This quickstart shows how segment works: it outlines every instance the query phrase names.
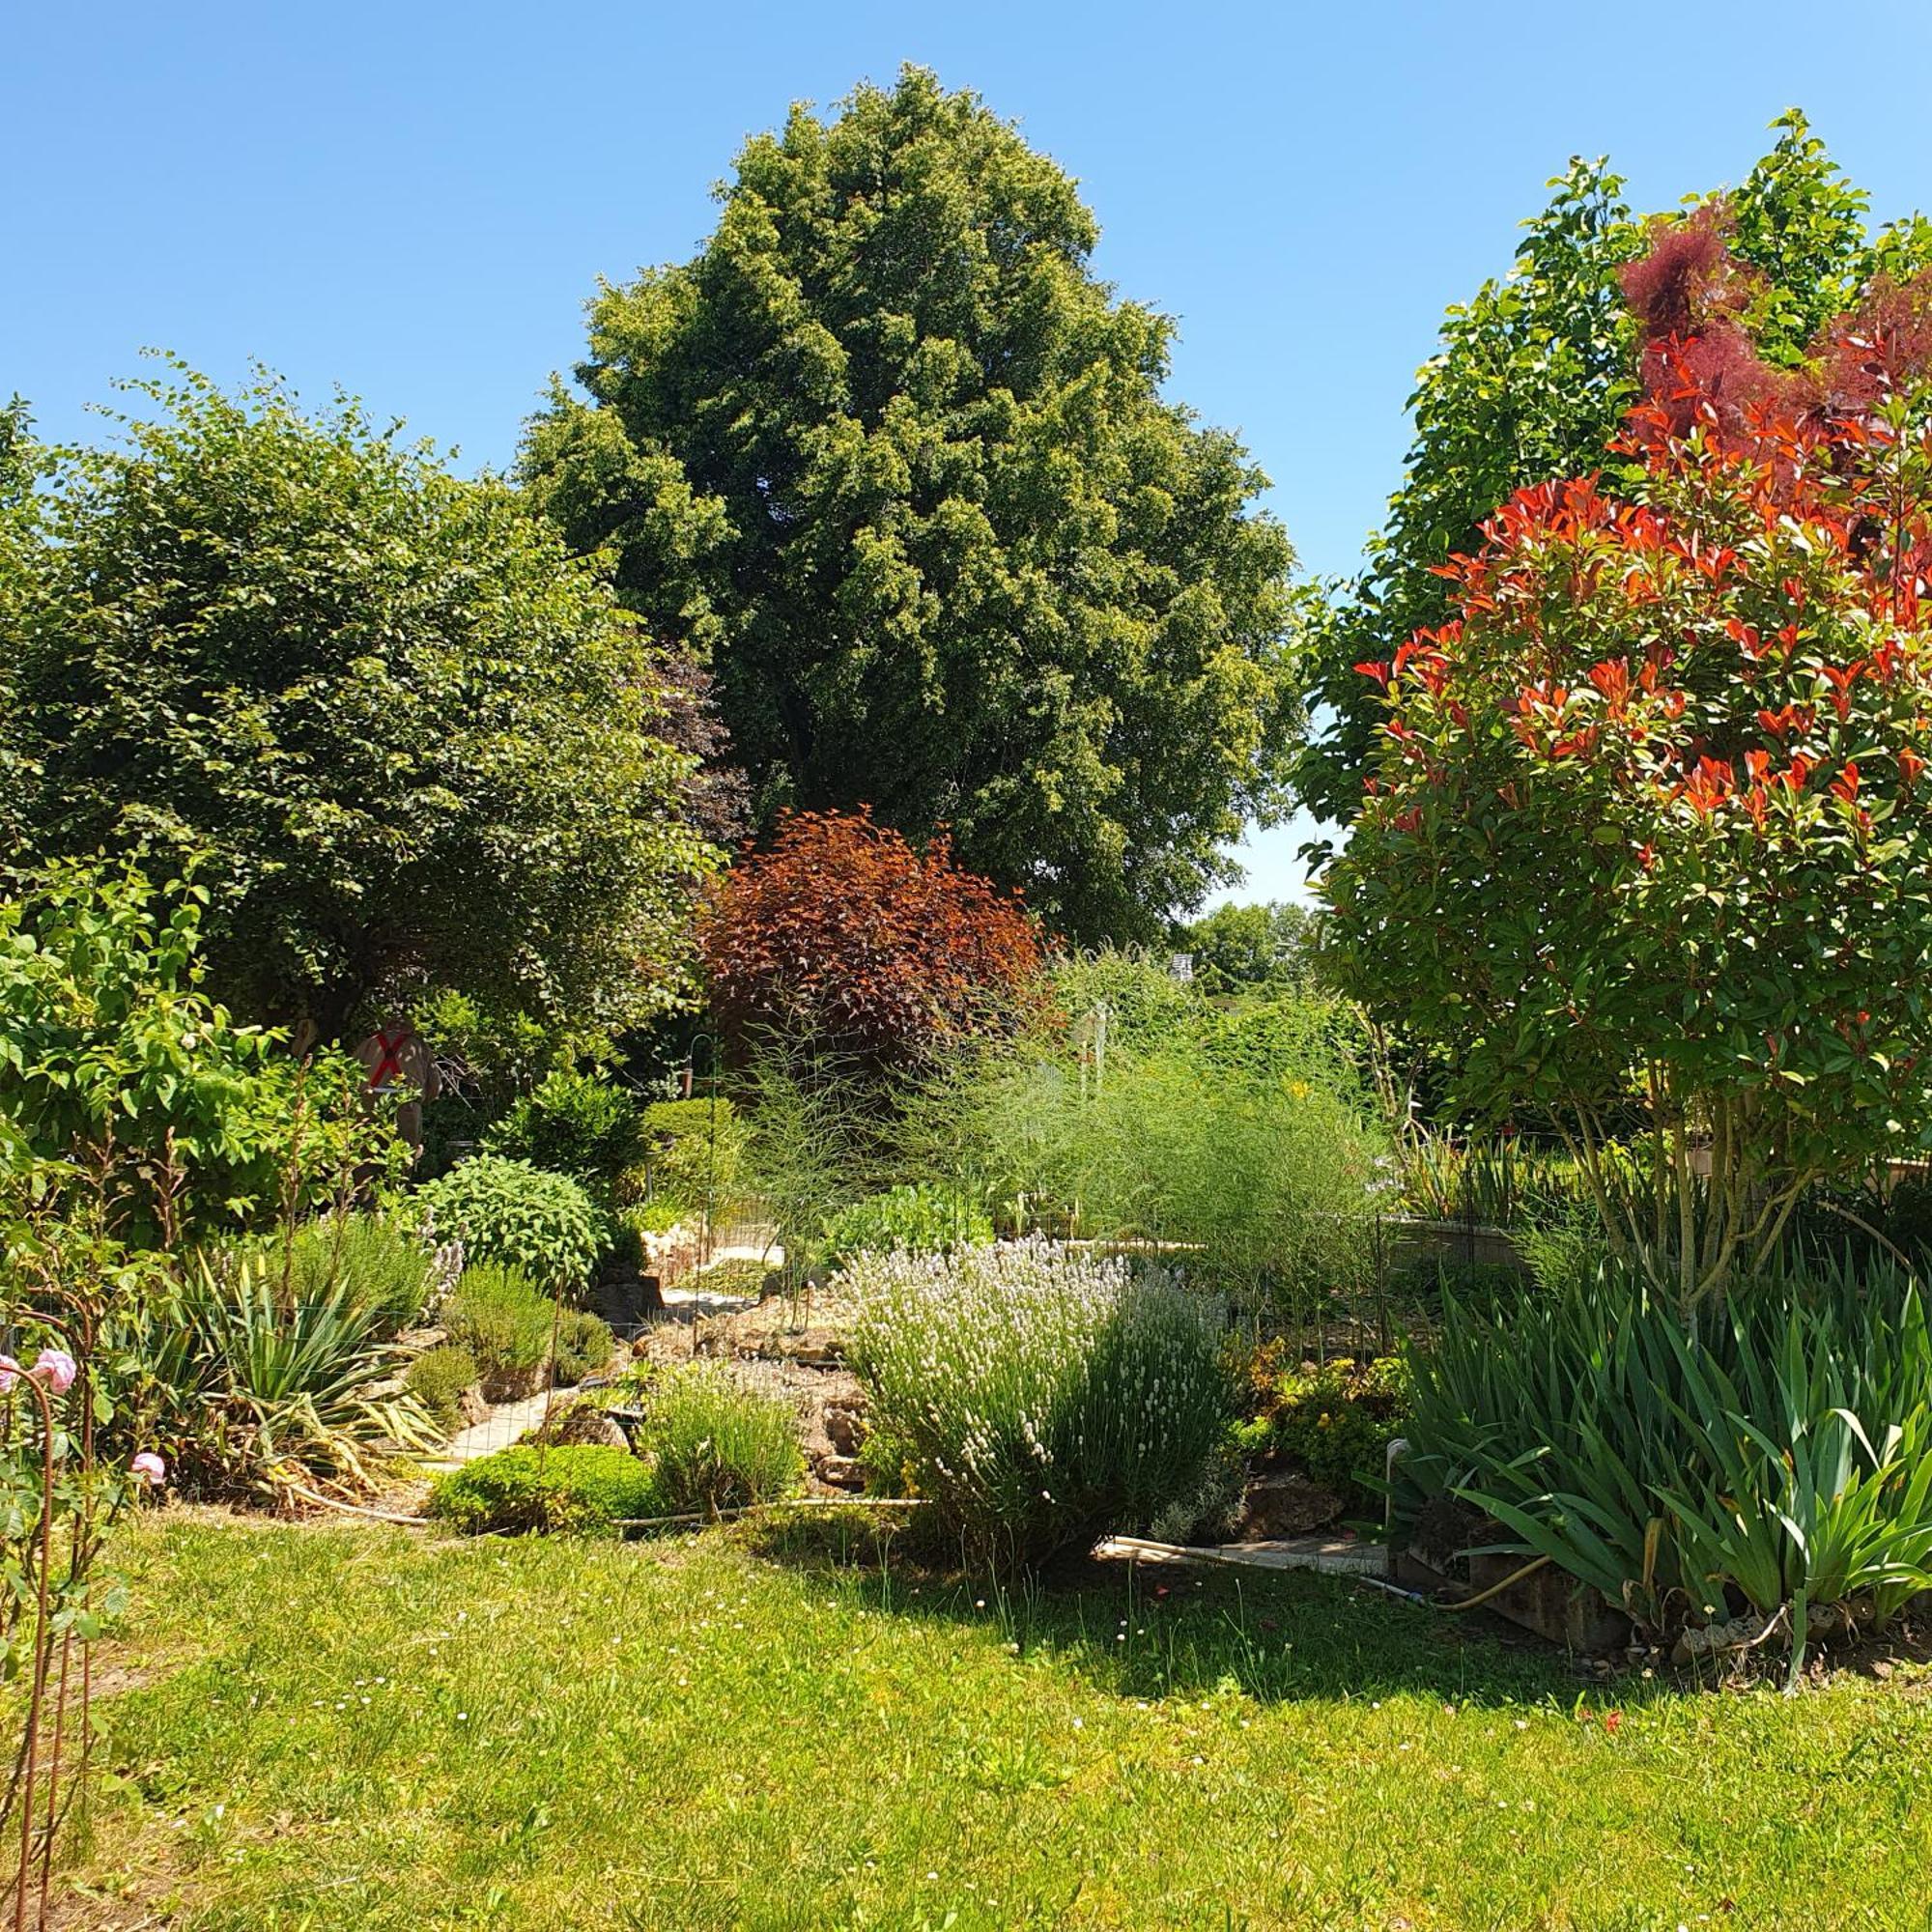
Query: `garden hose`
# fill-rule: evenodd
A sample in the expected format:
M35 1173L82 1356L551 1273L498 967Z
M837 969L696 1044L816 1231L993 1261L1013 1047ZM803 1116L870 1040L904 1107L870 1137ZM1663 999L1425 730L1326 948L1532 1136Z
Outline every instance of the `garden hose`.
M1453 1602L1436 1604L1437 1608L1447 1611L1460 1611L1480 1605L1493 1598L1512 1585L1548 1564L1551 1559L1547 1555L1540 1555L1497 1582L1488 1587L1476 1595Z

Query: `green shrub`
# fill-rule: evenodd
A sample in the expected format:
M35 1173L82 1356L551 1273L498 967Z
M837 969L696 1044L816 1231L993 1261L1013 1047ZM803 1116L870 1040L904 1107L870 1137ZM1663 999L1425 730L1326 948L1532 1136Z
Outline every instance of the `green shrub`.
M547 1172L521 1161L485 1154L462 1161L442 1177L422 1186L417 1197L430 1214L437 1238L461 1237L467 1259L516 1268L544 1288L575 1293L585 1287L603 1250L606 1236L601 1215L585 1190L568 1176Z
M1862 1627L1883 1623L1932 1578L1932 1340L1918 1288L1895 1269L1792 1271L1744 1284L1691 1319L1647 1292L1634 1270L1607 1264L1563 1290L1509 1293L1485 1302L1445 1299L1439 1333L1414 1359L1414 1410L1399 1476L1408 1514L1447 1493L1502 1523L1506 1544L1547 1558L1655 1629L1788 1612L1802 1655L1805 1621L1820 1608L1856 1603Z
M611 1082L592 1074L560 1070L552 1071L531 1093L519 1096L484 1135L482 1146L487 1154L525 1162L538 1169L572 1177L602 1201L613 1201L621 1179L642 1156L645 1146L643 1117L635 1097Z
M1410 1372L1405 1359L1386 1356L1361 1363L1346 1357L1286 1366L1264 1350L1252 1369L1261 1413L1240 1434L1243 1448L1271 1452L1301 1465L1313 1479L1353 1503L1365 1503L1384 1483L1388 1444L1403 1433L1410 1403Z
M995 1232L990 1216L961 1194L923 1183L902 1185L837 1209L825 1218L821 1254L825 1265L837 1269L861 1253L893 1251L938 1252L959 1245L982 1245L993 1240Z
M1307 1307L1334 1287L1365 1285L1372 1266L1374 1193L1387 1149L1353 1076L1333 1043L1323 1003L1310 995L1225 1024L1202 1018L1183 1039L1143 1046L1111 1037L1103 1066L1081 1066L1065 1050L1034 1048L967 1064L945 1095L955 1148L951 1171L973 1181L1018 1233L1037 1229L1111 1240L1156 1240L1188 1246L1190 1273L1232 1291Z
M574 1387L589 1376L608 1367L615 1347L612 1331L599 1317L585 1310L564 1310L557 1319L554 1353L554 1381L559 1387Z
M852 1359L870 1395L872 1426L945 1524L988 1558L1032 1564L1112 1532L1144 1531L1166 1507L1201 1494L1232 1413L1232 1385L1220 1357L1221 1310L1215 1301L1184 1291L1164 1272L1043 1242L936 1255L862 1256L846 1272L861 1308L852 1338Z
M654 1103L644 1111L645 1151L643 1160L649 1193L654 1201L667 1201L695 1211L709 1205L714 1214L722 1211L735 1199L745 1156L746 1131L729 1099L708 1097Z
M660 1374L647 1386L641 1403L646 1417L639 1438L640 1451L652 1458L657 1495L662 1513L707 1513L782 1499L800 1486L805 1468L794 1406L783 1398L745 1388L717 1364L696 1363Z
M692 1210L682 1203L666 1198L632 1205L619 1211L618 1222L634 1238L644 1234L666 1234L690 1217Z
M1108 1037L1111 1045L1130 1053L1193 1038L1211 1011L1200 986L1175 978L1167 952L1154 955L1135 947L1122 950L1109 947L1087 952L1064 955L1052 961L1049 978L1054 1005L1075 1023L1104 1005L1108 1017Z
M340 1284L352 1303L370 1312L378 1330L390 1335L416 1322L430 1298L433 1280L433 1261L412 1232L385 1217L371 1213L330 1214L306 1222L288 1243L286 1261L296 1298L314 1301ZM270 1242L262 1249L261 1265L272 1278L278 1275L285 1258L278 1243Z
M406 1374L406 1384L444 1433L454 1432L461 1420L460 1399L466 1391L480 1382L480 1371L473 1352L465 1346L446 1343L426 1350L414 1358Z
M527 1394L537 1385L559 1318L554 1299L540 1293L519 1270L497 1264L480 1263L466 1269L443 1310L443 1322L451 1342L471 1351L486 1394L496 1401Z
M429 1513L464 1533L541 1531L587 1535L614 1533L615 1523L658 1514L651 1473L637 1457L612 1445L512 1446L439 1477L432 1492Z

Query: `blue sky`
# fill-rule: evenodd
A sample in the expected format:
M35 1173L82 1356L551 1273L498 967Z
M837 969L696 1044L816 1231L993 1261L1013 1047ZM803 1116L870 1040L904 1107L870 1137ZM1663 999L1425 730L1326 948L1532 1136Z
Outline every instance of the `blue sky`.
M1406 395L1444 308L1509 263L1516 229L1570 155L1608 153L1643 208L1739 178L1768 144L1764 124L1799 103L1884 217L1932 203L1921 81L1932 63L1932 7L1879 0L1848 26L1813 3L1605 9L1398 5L941 5L536 6L422 0L134 4L14 8L0 54L12 186L0 216L0 392L19 390L57 439L94 434L83 411L152 344L230 381L259 356L319 397L338 383L480 466L505 464L549 372L571 364L594 280L691 253L713 219L709 192L746 135L779 122L796 98L825 103L912 59L980 94L1078 178L1103 227L1100 271L1181 322L1172 390L1211 421L1237 428L1276 484L1271 498L1310 571L1347 571L1400 472ZM1299 886L1298 829L1257 838L1245 896L1283 895Z

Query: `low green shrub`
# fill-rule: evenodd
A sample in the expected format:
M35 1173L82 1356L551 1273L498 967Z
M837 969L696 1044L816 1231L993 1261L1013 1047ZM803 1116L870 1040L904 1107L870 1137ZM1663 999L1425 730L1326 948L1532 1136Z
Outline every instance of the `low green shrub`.
M271 1278L278 1278L285 1267L295 1299L307 1302L320 1299L341 1285L349 1301L369 1313L378 1331L391 1335L419 1320L431 1295L434 1264L411 1230L378 1213L331 1213L303 1224L289 1239L285 1253L279 1241L268 1242L261 1251L260 1267Z
M415 1357L406 1373L406 1384L444 1433L453 1433L461 1420L460 1398L480 1380L479 1367L471 1350L460 1345L444 1344L428 1350Z
M443 1310L442 1320L450 1341L472 1353L486 1395L493 1400L512 1399L530 1393L538 1384L558 1319L554 1302L515 1268L488 1263L468 1266Z
M1849 1612L1865 1630L1884 1623L1932 1579L1932 1337L1918 1288L1895 1268L1794 1270L1736 1286L1724 1302L1701 1305L1693 1319L1649 1293L1635 1270L1607 1263L1562 1290L1515 1291L1487 1301L1445 1300L1439 1333L1413 1356L1414 1406L1398 1492L1410 1521L1448 1495L1501 1523L1504 1546L1544 1557L1628 1609L1642 1627L1666 1634L1677 1625L1788 1618L1796 1662L1819 1611Z
M586 1310L564 1310L557 1318L554 1350L554 1380L558 1387L573 1387L609 1366L615 1345L612 1331L603 1320Z
M618 1522L658 1514L651 1471L631 1452L609 1444L542 1446L515 1445L439 1477L432 1492L429 1514L464 1533L542 1531L584 1535L612 1534Z
M1259 1412L1239 1431L1240 1445L1251 1453L1266 1452L1301 1465L1310 1477L1355 1505L1363 1504L1383 1487L1389 1443L1402 1435L1410 1408L1411 1379L1407 1363L1400 1357L1380 1357L1361 1363L1347 1357L1288 1365L1277 1347L1259 1351L1249 1371Z
M648 1382L641 1401L645 1418L638 1438L639 1451L650 1458L662 1513L715 1512L781 1499L798 1490L805 1471L794 1406L783 1398L743 1387L717 1364L692 1363L656 1376Z
M940 1255L867 1255L851 1264L845 1279L860 1302L849 1354L869 1394L871 1422L882 1445L947 1527L990 1560L1031 1565L1112 1532L1145 1531L1164 1509L1201 1494L1232 1416L1232 1384L1221 1358L1222 1312L1217 1301L1189 1293L1163 1271L1039 1241Z
M570 1176L604 1202L613 1201L622 1177L642 1158L645 1145L643 1113L633 1095L607 1078L583 1072L554 1070L530 1093L518 1097L482 1137L484 1153L524 1162L540 1170Z
M629 1205L616 1210L611 1220L610 1261L645 1271L651 1264L653 1244L662 1250L664 1243L652 1241L681 1225L695 1226L697 1210L666 1199Z
M715 1216L734 1201L745 1158L746 1130L729 1099L706 1097L654 1103L644 1110L643 1181L652 1200L674 1203L681 1208L696 1211L709 1205Z
M994 1226L984 1210L955 1192L922 1183L904 1184L838 1208L825 1218L821 1258L826 1266L837 1269L861 1253L893 1251L938 1252L963 1245L984 1245L994 1240Z
M422 1186L417 1197L429 1214L436 1239L461 1238L467 1260L515 1267L542 1288L577 1293L585 1288L607 1242L603 1219L584 1187L565 1175L547 1172L523 1161L486 1154L461 1161L444 1176Z

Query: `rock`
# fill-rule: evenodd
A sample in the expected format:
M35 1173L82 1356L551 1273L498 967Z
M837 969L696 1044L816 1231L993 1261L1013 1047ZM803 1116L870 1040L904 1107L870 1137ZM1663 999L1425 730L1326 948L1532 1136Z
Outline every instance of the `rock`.
M1239 1533L1243 1541L1269 1540L1299 1535L1336 1521L1346 1506L1341 1495L1300 1473L1291 1472L1259 1477L1248 1487Z
M864 1475L857 1458L845 1455L821 1455L814 1460L814 1471L822 1482L831 1487L856 1491L864 1488Z
M464 1390L458 1398L458 1412L464 1428L474 1427L488 1420L491 1413L491 1406L477 1384Z
M660 1277L628 1269L612 1269L600 1278L589 1294L589 1309L613 1328L622 1331L635 1329L665 1307Z
M523 1401L542 1391L547 1367L541 1364L531 1369L508 1371L486 1378L482 1386L485 1395L493 1403L503 1404Z
M586 1402L568 1406L554 1415L547 1426L533 1433L531 1439L554 1445L605 1445L628 1449L629 1441L621 1426L607 1413Z
M832 1339L772 1335L759 1342L756 1352L768 1359L787 1361L802 1367L825 1368L842 1366L844 1359L843 1346L838 1341Z
M867 1417L867 1400L863 1392L856 1391L849 1395L832 1397L823 1408L823 1426L828 1439L839 1456L849 1458L857 1455L868 1432Z
M445 1343L448 1339L446 1330L439 1325L427 1325L403 1331L395 1337L395 1348L410 1353L421 1353Z

